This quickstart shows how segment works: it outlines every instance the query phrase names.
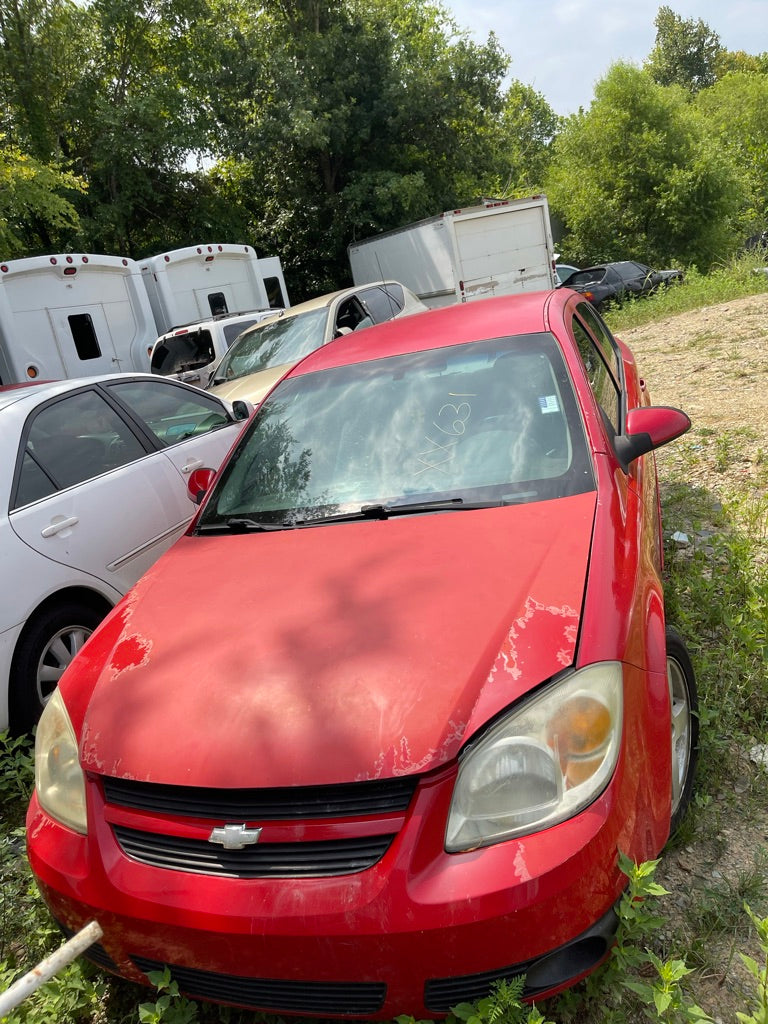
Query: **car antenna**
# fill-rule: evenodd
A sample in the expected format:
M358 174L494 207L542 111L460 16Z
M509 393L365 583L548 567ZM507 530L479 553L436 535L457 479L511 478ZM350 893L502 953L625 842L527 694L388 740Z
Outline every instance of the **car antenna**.
M390 319L394 319L397 314L398 309L394 300L387 288L380 262L379 253L374 253L380 277L382 287L390 306Z

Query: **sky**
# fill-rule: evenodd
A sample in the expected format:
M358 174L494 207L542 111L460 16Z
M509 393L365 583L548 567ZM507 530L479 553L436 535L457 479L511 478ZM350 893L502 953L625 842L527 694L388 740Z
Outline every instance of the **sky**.
M492 30L512 60L510 76L540 92L558 115L576 113L581 105L587 109L593 97L594 85L615 61L625 61L640 66L654 46L656 31L654 20L660 6L667 6L683 19L701 19L716 34L726 49L754 54L768 52L768 0L608 0L602 3L590 0L442 0L460 28L468 30L477 42L484 42Z

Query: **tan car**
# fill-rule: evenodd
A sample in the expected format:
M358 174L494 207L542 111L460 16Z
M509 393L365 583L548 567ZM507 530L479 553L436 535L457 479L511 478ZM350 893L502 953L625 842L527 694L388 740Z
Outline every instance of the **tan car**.
M422 311L427 308L414 294L398 282L388 281L358 286L323 295L289 308L260 322L242 333L216 367L206 389L225 401L244 399L257 404L290 367L312 351L340 336L384 321Z

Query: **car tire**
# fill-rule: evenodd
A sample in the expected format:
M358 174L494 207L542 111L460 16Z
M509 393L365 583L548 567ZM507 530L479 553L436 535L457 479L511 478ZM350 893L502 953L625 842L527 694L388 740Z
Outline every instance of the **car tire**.
M674 834L680 826L691 801L699 744L698 694L692 663L683 639L674 627L668 626L666 630L666 659L671 709L672 789L670 835Z
M9 715L12 732L17 735L31 731L39 718L45 704L52 694L63 671L104 617L105 609L83 601L71 600L61 604L50 606L28 622L14 654L9 681Z

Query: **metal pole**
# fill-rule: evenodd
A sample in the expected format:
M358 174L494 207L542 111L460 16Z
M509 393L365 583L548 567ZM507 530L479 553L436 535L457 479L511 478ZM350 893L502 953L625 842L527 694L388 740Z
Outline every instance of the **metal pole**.
M60 970L74 960L102 936L102 928L96 921L92 921L63 945L25 975L12 984L4 993L0 993L0 1021L9 1011L17 1006L29 995L50 979Z

